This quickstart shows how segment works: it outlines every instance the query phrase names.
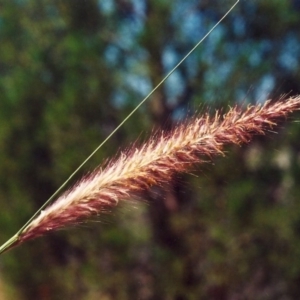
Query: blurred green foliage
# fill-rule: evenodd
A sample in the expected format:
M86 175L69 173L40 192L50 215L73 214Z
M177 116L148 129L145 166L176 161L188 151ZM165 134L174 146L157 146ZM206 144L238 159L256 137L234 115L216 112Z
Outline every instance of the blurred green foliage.
M256 137L250 146L227 148L227 155L195 167L191 175L177 175L167 187L155 187L139 201L131 200L92 221L27 243L1 256L0 277L9 288L8 299L118 299L297 299L300 294L300 190L298 182L300 174L300 129L296 113L288 124L283 124L276 135L271 133L268 137ZM0 0L0 229L0 238L3 242L16 232L74 170L123 119L141 99L218 20L231 5L230 1L187 1L81 0L64 1ZM228 105L263 102L268 97L276 98L283 93L300 94L300 1L255 0L242 2L206 41L168 81L121 129L80 172L79 177L139 138L143 140L154 128L168 130L177 122L206 107L227 109Z

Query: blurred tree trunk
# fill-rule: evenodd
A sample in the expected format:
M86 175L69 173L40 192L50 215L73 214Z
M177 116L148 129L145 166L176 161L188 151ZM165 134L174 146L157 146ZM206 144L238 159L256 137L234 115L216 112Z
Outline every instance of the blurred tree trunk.
M170 256L176 256L182 263L183 273L180 275L182 283L177 283L185 287L189 287L196 283L193 274L193 268L191 264L185 257L187 251L180 235L173 226L172 219L176 214L182 210L183 206L188 207L193 198L188 196L187 183L184 176L176 175L171 180L163 186L153 188L148 194L151 201L149 212L151 223L153 230L153 236L155 243L161 247ZM174 37L175 29L173 25L170 21L170 15L173 7L164 2L160 3L157 1L147 1L147 16L145 29L143 35L142 46L148 51L149 57L148 63L149 74L153 87L157 85L168 72L163 65L163 54L167 46L175 42ZM174 105L168 105L168 97L163 86L151 97L148 105L153 121L153 126L156 131L162 131L167 132L173 129L174 125L173 117L174 113L178 106ZM157 278L155 284L155 290L154 299L164 299L164 289L159 282L159 278ZM190 87L186 85L185 90L181 95L182 99L185 99L187 106L190 99ZM158 273L164 269L165 265L160 265L155 268ZM185 299L184 295L178 294L174 299ZM155 265L160 264L152 260ZM153 275L156 279L156 275Z

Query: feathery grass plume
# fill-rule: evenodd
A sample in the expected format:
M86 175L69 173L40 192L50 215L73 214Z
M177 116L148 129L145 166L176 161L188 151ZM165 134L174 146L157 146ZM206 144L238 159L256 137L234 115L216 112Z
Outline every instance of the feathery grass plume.
M243 111L237 107L232 108L223 117L218 110L212 118L209 114L195 118L189 123L180 125L172 132L167 134L163 133L153 137L139 149L133 148L128 151L122 152L119 158L112 160L102 169L100 168L84 178L45 209L31 222L19 236L16 242L12 246L19 244L42 235L50 231L58 229L67 225L75 224L80 220L87 218L92 215L97 214L109 207L115 206L119 201L133 197L154 185L161 184L170 180L174 172L188 171L191 165L202 161L204 157L210 157L216 154L223 154L223 147L227 144L240 144L249 142L252 136L256 134L264 134L265 130L274 126L279 119L294 111L300 109L300 96L274 102L268 101L264 105L250 106Z

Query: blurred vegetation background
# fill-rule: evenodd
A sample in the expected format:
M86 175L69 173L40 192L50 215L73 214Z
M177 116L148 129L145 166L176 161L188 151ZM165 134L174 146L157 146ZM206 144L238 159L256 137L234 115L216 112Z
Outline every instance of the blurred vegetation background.
M129 201L96 220L31 241L2 255L0 259L0 299L178 299L300 299L300 136L299 115L295 114L279 130L278 134L271 133L266 137L256 137L251 144L243 147L228 147L227 157L214 158L213 162L197 166L189 175L177 175L167 187L156 187L144 195L144 201ZM220 18L232 5L234 1L214 0L97 0L0 0L0 239L3 243L18 230L74 170L162 78ZM300 0L242 0L229 16L202 45L96 155L80 173L79 177L136 140L144 140L154 128L168 130L177 122L209 107L226 109L234 104L261 103L271 97L278 98L282 93L300 94Z

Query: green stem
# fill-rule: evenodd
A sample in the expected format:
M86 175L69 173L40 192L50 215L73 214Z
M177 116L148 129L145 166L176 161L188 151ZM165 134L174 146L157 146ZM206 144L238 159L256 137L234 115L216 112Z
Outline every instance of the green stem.
M20 235L16 234L7 241L0 247L0 254L4 253L6 251L14 245L15 245L18 240L19 236Z
M30 223L54 198L66 185L74 176L95 154L120 128L145 102L175 71L198 47L211 33L227 16L234 8L238 4L239 0L237 0L233 5L227 12L208 32L180 61L157 85L129 114L112 132L82 163L57 190L42 206L21 228L16 234L0 247L0 254L7 250L15 245L23 231L27 228Z

